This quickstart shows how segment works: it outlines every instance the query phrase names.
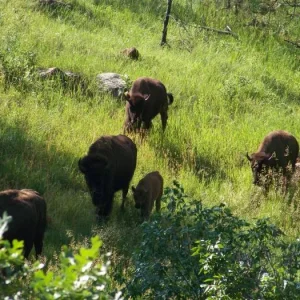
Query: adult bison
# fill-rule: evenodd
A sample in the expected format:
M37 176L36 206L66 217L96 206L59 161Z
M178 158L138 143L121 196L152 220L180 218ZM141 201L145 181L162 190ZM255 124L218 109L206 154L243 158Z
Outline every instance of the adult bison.
M253 183L257 185L263 185L267 189L270 181L267 177L269 170L272 172L282 172L284 179L285 187L287 187L287 183L291 176L291 172L289 172L288 167L289 163L291 164L293 173L295 170L295 166L297 159L299 151L299 145L295 137L289 133L283 130L279 130L270 132L264 139L260 145L257 151L249 156L247 152L246 156L251 163L251 165L253 176Z
M97 208L99 216L108 216L111 212L114 194L117 191L122 190L122 209L124 209L125 200L128 192L130 182L133 176L136 167L137 153L137 148L133 141L125 135L119 135L115 136L102 136L90 146L88 154L80 159L78 163L79 169L83 173L92 198L93 203Z
M7 190L0 192L0 216L2 216L4 211L6 211L8 215L12 216L12 221L8 225L8 230L4 233L3 238L8 240L11 242L15 239L24 241L24 257L28 258L31 250L34 244L36 257L42 253L44 235L47 224L47 206L45 200L35 191L27 189L20 190Z
M135 80L129 92L125 93L126 103L126 119L124 125L124 132L129 132L136 129L140 129L142 127L145 129L149 129L151 126L151 122L154 117L159 113L161 117L162 127L164 132L167 124L168 114L168 106L173 103L173 96L171 93L167 93L166 89L162 82L151 78L143 77Z

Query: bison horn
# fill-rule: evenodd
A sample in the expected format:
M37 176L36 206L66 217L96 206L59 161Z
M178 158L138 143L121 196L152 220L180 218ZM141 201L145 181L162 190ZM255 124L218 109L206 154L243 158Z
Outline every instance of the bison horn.
M151 95L149 93L148 95L144 95L144 98L146 102L150 97Z
M252 158L248 155L248 151L246 154L247 159L250 161L252 161Z
M274 159L272 158L276 158L276 152L273 152L272 155L271 154L268 158L268 160Z

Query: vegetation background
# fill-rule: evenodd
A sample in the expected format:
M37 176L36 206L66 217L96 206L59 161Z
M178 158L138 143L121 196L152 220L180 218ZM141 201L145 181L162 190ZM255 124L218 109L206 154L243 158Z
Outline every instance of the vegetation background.
M133 135L138 147L138 164L132 183L136 184L146 173L159 169L168 187L175 178L190 196L208 207L224 203L237 215L251 222L256 218L268 217L290 238L298 237L300 226L300 196L296 181L286 196L274 191L265 198L259 188L253 186L250 167L245 157L246 152L254 152L265 135L275 129L289 130L300 141L300 55L298 42L300 38L299 5L296 1L202 1L184 0L173 1L166 46L160 47L163 20L168 1L148 0L74 0L53 2L28 0L0 0L0 189L17 188L32 188L43 194L48 204L48 213L51 220L45 239L44 255L54 263L62 245L71 243L75 247L87 243L91 236L99 234L106 250L112 251L112 264L129 264L131 255L139 238L139 211L134 209L132 196L129 192L125 214L120 214L121 194L116 194L112 216L106 225L97 224L93 207L84 179L77 166L78 159L86 153L91 143L100 136L121 133L124 119L124 103L98 91L96 75L103 72L114 72L125 75L132 81L141 76L153 77L162 81L175 99L169 110L169 120L166 132L162 135L159 117L155 120L153 129L144 143ZM37 69L54 67L82 74L88 85L88 92L66 88L57 80L39 81ZM141 59L133 61L121 55L120 50L134 45L141 53ZM233 34L220 34L206 27L222 30L229 28Z

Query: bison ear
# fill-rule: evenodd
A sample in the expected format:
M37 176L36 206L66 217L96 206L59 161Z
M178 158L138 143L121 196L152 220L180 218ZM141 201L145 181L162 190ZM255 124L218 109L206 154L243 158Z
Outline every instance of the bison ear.
M147 95L143 95L144 100L147 101L150 97L152 95L148 94L145 94Z
M249 156L247 151L246 155L247 159L251 162L252 161L252 157Z
M80 171L85 174L87 170L86 167L83 163L82 159L81 157L78 161L78 166Z
M133 192L134 194L136 190L136 189L133 185L131 188Z

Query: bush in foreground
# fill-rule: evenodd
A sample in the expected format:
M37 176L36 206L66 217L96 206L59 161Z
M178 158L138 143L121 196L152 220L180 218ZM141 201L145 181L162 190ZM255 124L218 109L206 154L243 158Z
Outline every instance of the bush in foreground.
M14 241L12 247L8 241L2 240L3 233L6 229L11 218L4 215L0 222L0 282L1 296L5 299L120 299L121 293L113 291L108 273L109 262L106 256L100 255L100 250L102 243L98 236L91 238L91 248L81 248L78 253L74 253L72 249L65 246L60 254L60 261L56 271L43 271L44 265L37 261L31 266L25 262L22 254L23 248L23 242Z
M300 299L300 240L286 242L283 233L266 219L258 219L255 224L251 224L233 215L229 209L223 204L209 208L204 208L200 201L190 200L184 193L184 189L175 181L174 188L166 188L164 196L165 207L161 214L153 214L151 222L142 223L143 238L133 257L134 268L127 278L124 294L128 297L136 298L140 296L144 299L233 299Z

